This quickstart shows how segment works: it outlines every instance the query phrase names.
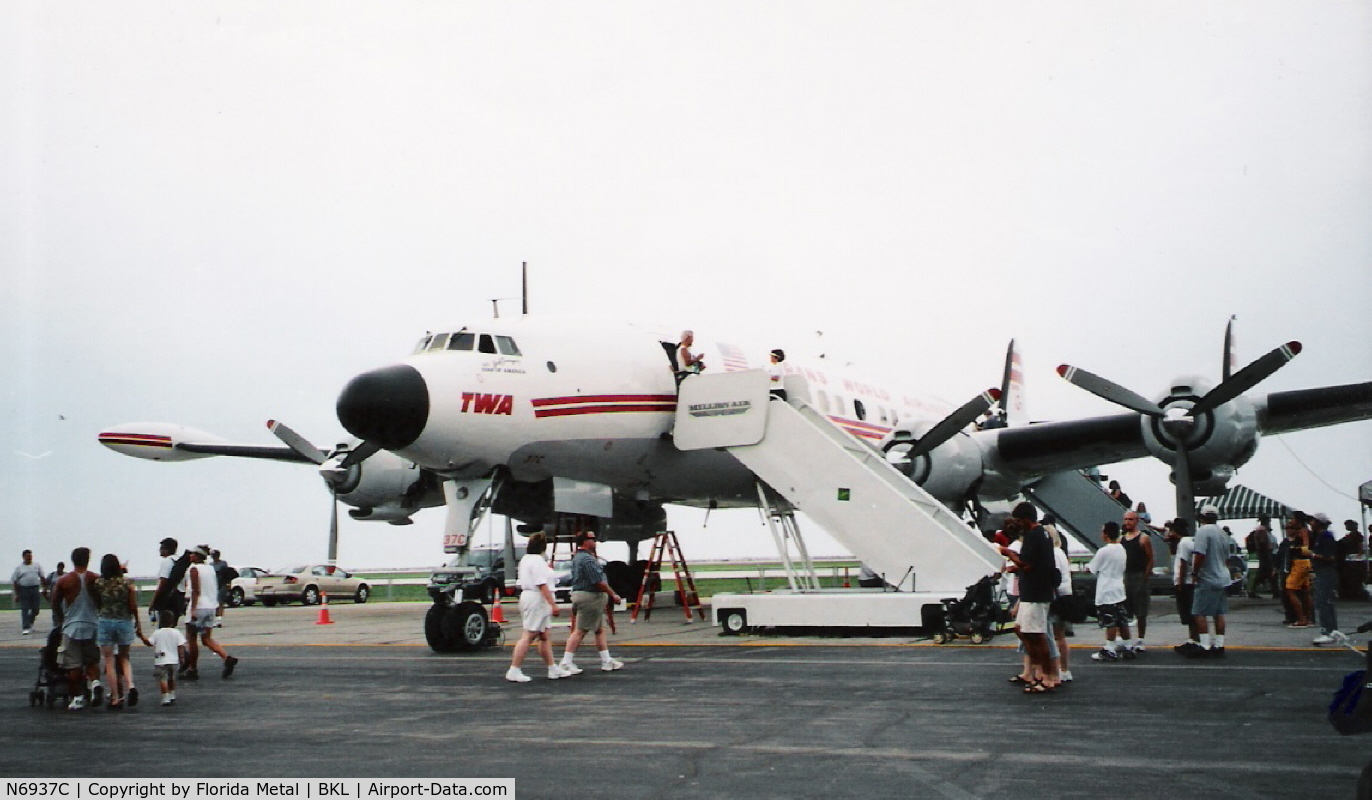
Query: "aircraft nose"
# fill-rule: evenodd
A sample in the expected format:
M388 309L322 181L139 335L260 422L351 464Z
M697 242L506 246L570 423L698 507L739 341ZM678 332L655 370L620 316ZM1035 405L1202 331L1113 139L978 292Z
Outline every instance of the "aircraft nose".
M363 373L349 381L338 398L336 410L339 421L345 429L358 438L375 443L388 450L403 449L416 441L425 428L430 410L430 400L427 384L419 371L409 365L398 364Z

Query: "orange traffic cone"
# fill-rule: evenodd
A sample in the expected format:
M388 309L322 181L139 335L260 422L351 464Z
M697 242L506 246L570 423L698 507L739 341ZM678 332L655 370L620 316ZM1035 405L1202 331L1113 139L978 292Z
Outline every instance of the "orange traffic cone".
M502 624L506 623L502 608L503 593L498 589L496 589L491 616L491 622Z
M321 603L316 624L323 625L333 624L329 614L327 595L326 593L320 592Z

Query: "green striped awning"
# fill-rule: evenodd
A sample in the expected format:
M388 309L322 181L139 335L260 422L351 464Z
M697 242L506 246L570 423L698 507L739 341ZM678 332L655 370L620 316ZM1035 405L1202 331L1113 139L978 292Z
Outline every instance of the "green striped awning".
M1219 519L1252 519L1263 513L1275 518L1282 518L1290 515L1293 508L1242 485L1234 484L1224 495L1210 499L1204 504L1213 504L1219 509Z

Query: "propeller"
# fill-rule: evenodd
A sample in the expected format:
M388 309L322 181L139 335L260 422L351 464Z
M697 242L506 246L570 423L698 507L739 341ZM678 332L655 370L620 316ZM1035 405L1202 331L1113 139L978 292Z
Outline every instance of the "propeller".
M906 460L913 461L929 453L967 427L988 411L1001 397L1000 390L993 388L980 394L947 416L931 428L910 447L903 455ZM903 442L894 440L885 447L888 451L894 446Z
M1150 401L1135 392L1098 375L1069 365L1060 365L1057 370L1058 374L1071 383L1112 403L1158 420L1161 427L1173 441L1174 453L1173 465L1178 515L1188 519L1195 519L1195 493L1191 478L1188 442L1202 416L1237 398L1274 373L1301 352L1301 342L1292 341L1274 349L1237 372L1231 373L1233 338L1232 317L1225 336L1224 378L1219 384L1189 406L1171 404L1181 398L1167 397L1160 403Z
M314 445L287 425L271 419L266 425L275 436L294 451L320 467L319 472L331 491L331 510L328 547L328 561L333 564L337 559L338 527L338 498L341 490L348 482L351 469L380 450L380 444L365 441L355 449L351 449L342 443L332 451L327 453Z

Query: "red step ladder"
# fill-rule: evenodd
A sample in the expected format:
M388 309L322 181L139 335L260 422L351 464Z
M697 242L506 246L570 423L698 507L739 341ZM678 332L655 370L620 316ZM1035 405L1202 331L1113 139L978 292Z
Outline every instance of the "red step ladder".
M645 620L649 619L654 605L655 593L651 588L661 584L661 571L664 558L669 559L676 583L676 590L688 623L693 622L693 610L702 622L705 618L705 612L701 604L695 584L687 563L681 552L679 541L674 531L669 530L655 536L631 617L631 622L636 622L641 611Z

